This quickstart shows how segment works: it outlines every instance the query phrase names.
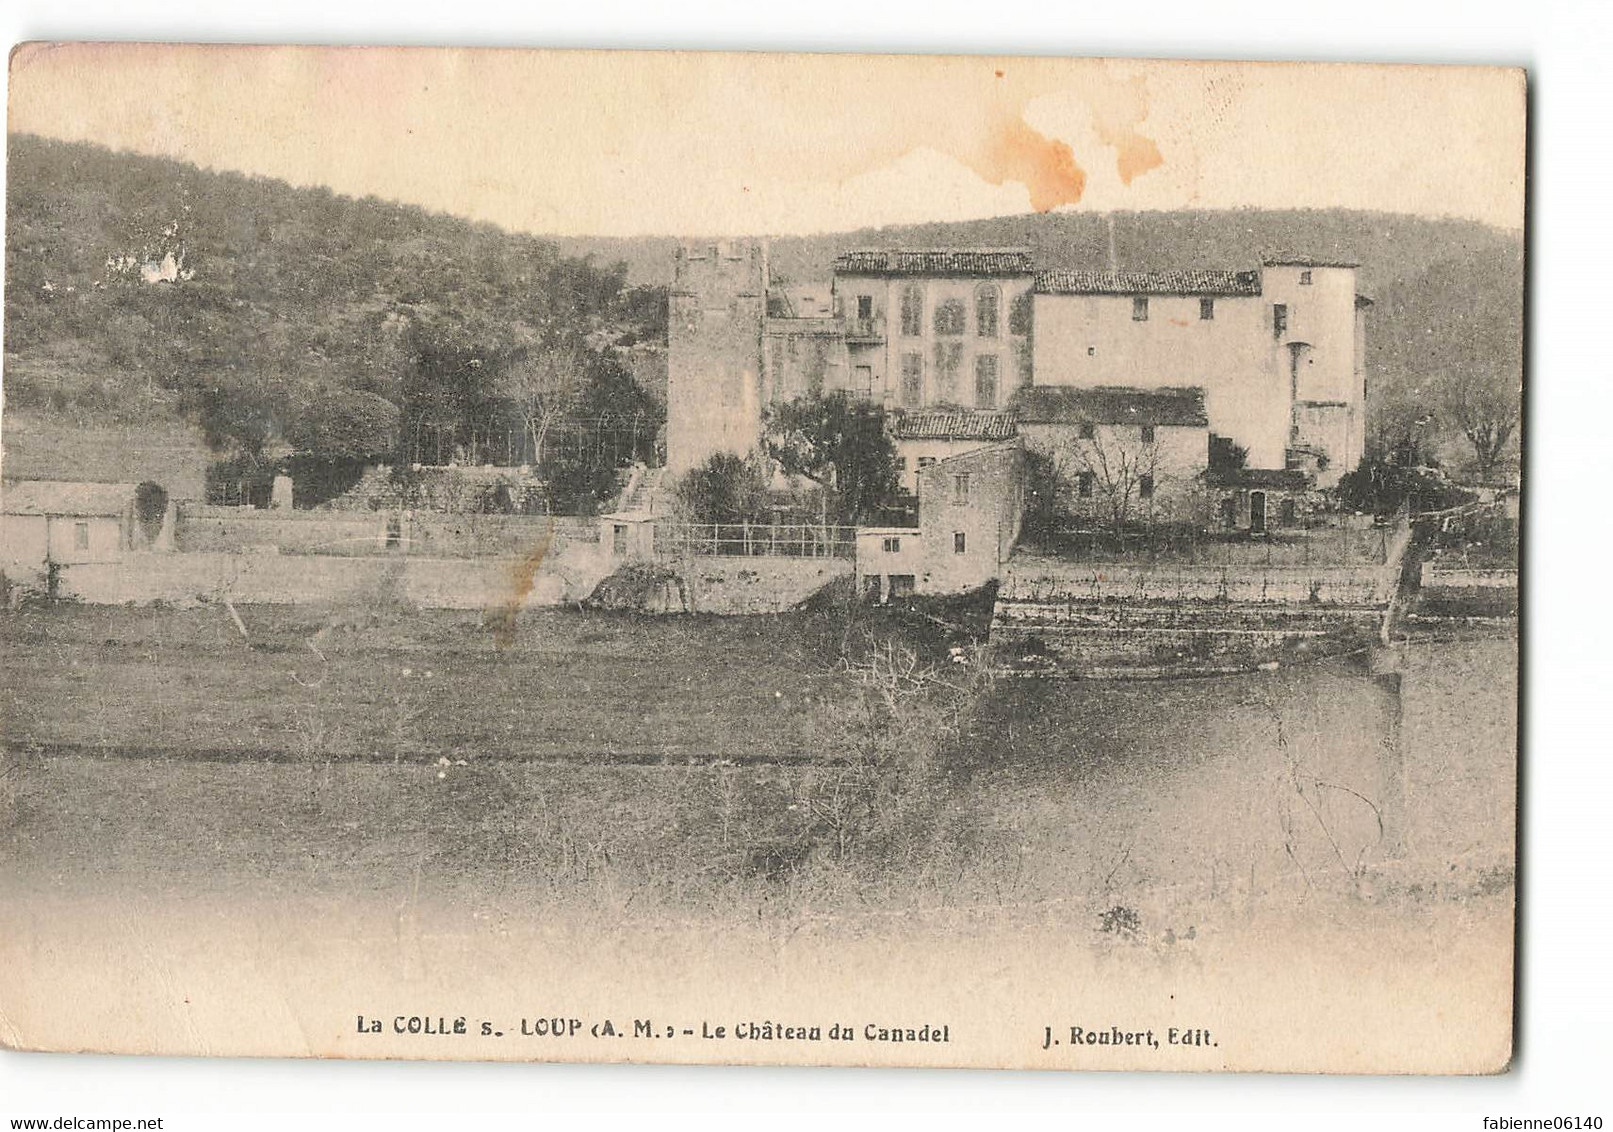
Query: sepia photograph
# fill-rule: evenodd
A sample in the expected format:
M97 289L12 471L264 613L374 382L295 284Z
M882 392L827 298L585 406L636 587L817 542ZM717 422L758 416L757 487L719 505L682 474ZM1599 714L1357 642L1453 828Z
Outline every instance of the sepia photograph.
M1518 846L1520 527L1524 450L1526 74L1509 67L974 56L66 42L21 44L9 62L0 520L0 1043L15 1050L261 1057L1370 1074L1502 1074L1513 1060Z

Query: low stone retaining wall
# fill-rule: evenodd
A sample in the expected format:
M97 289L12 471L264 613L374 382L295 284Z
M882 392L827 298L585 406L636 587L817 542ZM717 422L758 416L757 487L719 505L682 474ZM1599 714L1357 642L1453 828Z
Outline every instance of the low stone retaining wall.
M1388 604L1398 582L1396 566L1147 566L1017 558L1006 567L1000 591L1001 601L1027 601L1036 603L1177 601L1182 602L1334 605L1355 606Z
M129 553L117 562L67 566L61 570L58 593L63 598L95 604L180 604L216 600L269 604L361 603L399 600L423 608L481 609L568 604L585 600L609 569L594 545L576 544L534 560L515 557L467 559L396 556L388 558L260 553Z
M1437 560L1423 563L1414 613L1418 618L1514 617L1519 608L1519 572L1515 569L1489 569L1442 565Z
M992 640L1007 672L1092 677L1211 674L1295 661L1351 647L1375 635L1398 584L1396 566L1148 566L1018 558L1006 570L993 616Z
M830 584L853 573L854 563L846 559L736 559L708 558L678 564L690 586L691 601L695 612L726 614L774 613L794 608Z
M387 516L378 512L331 512L264 510L182 504L177 511L175 527L175 547L182 552L229 552L275 546L281 553L338 556L386 554Z
M1422 563L1420 585L1424 589L1482 590L1497 589L1517 590L1519 582L1518 571L1514 568L1473 568L1444 565L1435 560Z
M403 553L428 557L489 557L526 555L544 544L597 543L599 520L585 517L431 512L254 510L186 504L178 512L175 535L176 547L183 552L230 552L273 547L281 553L360 557Z
M628 563L604 582L597 591L594 604L601 608L658 614L691 613L738 615L776 613L795 608L829 585L852 575L853 562L843 559L823 559L698 557L689 559Z

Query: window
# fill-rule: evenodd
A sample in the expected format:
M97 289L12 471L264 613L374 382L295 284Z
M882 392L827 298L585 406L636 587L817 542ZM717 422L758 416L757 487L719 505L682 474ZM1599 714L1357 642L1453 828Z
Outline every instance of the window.
M1084 471L1077 474L1077 493L1080 498L1091 498L1093 494L1095 477L1091 471Z
M1132 302L1132 320L1137 321L1147 321L1149 316L1149 299L1145 296L1135 296Z
M924 297L922 288L914 284L909 284L902 289L900 300L901 332L904 337L920 337L923 333L923 321Z
M936 464L936 457L930 456L920 456L917 461L918 468L922 470Z
M1156 440L1156 431L1154 425L1145 425L1140 427L1141 442L1146 445L1154 444Z
M969 498L970 474L966 473L954 474L953 481L953 502L960 504L966 504Z
M924 362L922 354L914 352L902 355L901 403L905 407L914 408L919 407L923 400L924 380Z
M860 320L867 321L873 318L872 304L872 295L857 295L856 300L856 317Z
M1274 304L1272 309L1273 315L1273 334L1275 339L1281 339L1287 331L1288 319L1288 308L1286 304Z
M937 338L935 342L934 356L935 364L934 378L935 382L934 396L941 401L950 402L957 400L958 372L961 366L964 347L962 341Z
M965 333L966 317L965 303L961 299L951 298L938 304L935 311L933 324L935 335L960 336Z
M1299 285L1312 285L1312 271L1308 269L1301 271L1299 277Z
M1091 440L1095 439L1095 423L1091 421L1081 421L1078 426L1078 435L1080 439L1087 440Z
M1153 474L1142 474L1138 480L1138 486L1139 498L1143 500L1152 499L1155 489L1155 482Z
M897 456L895 460L896 471L904 474L907 470L907 460L905 456Z
M627 548L627 528L625 524L613 524L613 537L612 546L613 554L620 556L625 555Z
M1009 318L1009 335L1025 337L1031 335L1033 326L1033 295L1029 290L1015 296L1010 303Z
M977 336L983 338L998 338L999 332L1000 289L992 284L982 284L976 289L975 298Z
M882 542L882 551L885 553L899 553L901 550L901 539L898 537L885 537Z
M861 399L866 400L871 398L873 385L872 366L860 365L855 367L854 378L854 393Z
M1287 526L1295 525L1297 519L1297 507L1295 501L1290 498L1286 498L1281 501L1279 511L1281 524Z
M962 554L966 553L966 532L954 532L953 546L955 554Z
M998 358L994 355L979 355L975 360L975 406L981 408L995 408L997 403L998 387Z
M90 541L89 537L90 531L88 523L80 522L74 524L74 547L78 550L88 550Z
M1206 297L1199 300L1199 316L1201 320L1213 320L1215 316L1215 307L1213 298Z

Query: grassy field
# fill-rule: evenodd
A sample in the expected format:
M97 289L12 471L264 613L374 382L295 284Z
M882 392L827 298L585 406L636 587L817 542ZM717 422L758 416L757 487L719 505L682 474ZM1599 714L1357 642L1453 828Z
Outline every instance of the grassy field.
M512 638L493 633L475 613L394 609L351 611L285 607L240 607L244 637L222 606L185 611L97 608L24 612L0 620L0 703L8 742L125 753L304 761L430 762L439 757L664 761L810 756L806 727L825 700L846 694L845 674L835 675L837 643L823 619L659 619L546 611L523 615Z
M0 968L29 974L0 984L0 1035L61 1049L83 1041L64 1000L138 1020L138 1041L167 1052L775 1060L773 1047L376 1046L352 1038L354 1012L429 1010L508 1020L527 1010L747 1017L780 1008L815 1019L951 1017L961 1033L1031 1036L1006 1063L1069 1066L1029 1060L1046 1020L1108 1018L1233 1027L1227 1047L1156 1067L1308 1068L1334 1032L1362 1034L1335 1068L1451 1070L1450 1035L1471 1036L1480 1070L1498 1067L1508 1049L1513 893L1515 644L1503 638L1412 645L1398 690L1342 661L1223 678L1153 683L982 678L943 630L813 612L773 618L663 619L555 613L524 618L504 650L472 616L240 608L245 640L224 610L57 609L0 619L5 749L0 775ZM834 1061L918 1055L859 1046L820 1053ZM919 1050L936 1064L964 1054Z
M1160 930L1219 901L1297 900L1317 891L1356 897L1433 884L1459 897L1510 885L1513 801L1513 645L1505 639L1417 646L1398 694L1341 660L1274 672L1166 683L989 680L951 660L947 635L822 611L771 618L650 618L569 613L528 615L506 647L467 614L383 611L355 619L327 611L241 608L245 639L222 608L189 610L57 609L6 618L0 699L15 791L8 851L30 875L273 896L304 892L435 891L476 904L607 906L629 893L635 914L838 914L849 908L1074 907L1094 930L1114 907L1142 910ZM912 665L910 676L866 662L875 641Z

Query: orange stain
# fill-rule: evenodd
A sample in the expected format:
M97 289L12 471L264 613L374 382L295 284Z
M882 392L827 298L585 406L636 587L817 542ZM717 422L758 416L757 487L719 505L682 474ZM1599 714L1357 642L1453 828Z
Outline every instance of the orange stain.
M1117 171L1123 183L1128 185L1137 177L1164 164L1164 158L1154 140L1140 133L1138 128L1147 117L1149 101L1146 80L1140 75L1125 83L1105 90L1100 97L1095 95L1090 102L1094 128L1101 142L1116 149Z
M1000 185L1012 180L1026 185L1032 207L1036 212L1046 212L1061 205L1078 203L1084 194L1086 176L1067 143L1046 137L1016 115L999 120L978 149L952 154L990 183Z
M511 568L511 592L507 598L488 611L487 622L493 630L497 647L503 649L513 644L518 615L526 598L532 590L536 576L550 548L553 538L554 528L552 518L550 528L532 551Z
M1134 178L1163 164L1163 157L1154 141L1139 134L1132 133L1112 143L1118 150L1117 162L1119 174L1123 183L1129 185Z

